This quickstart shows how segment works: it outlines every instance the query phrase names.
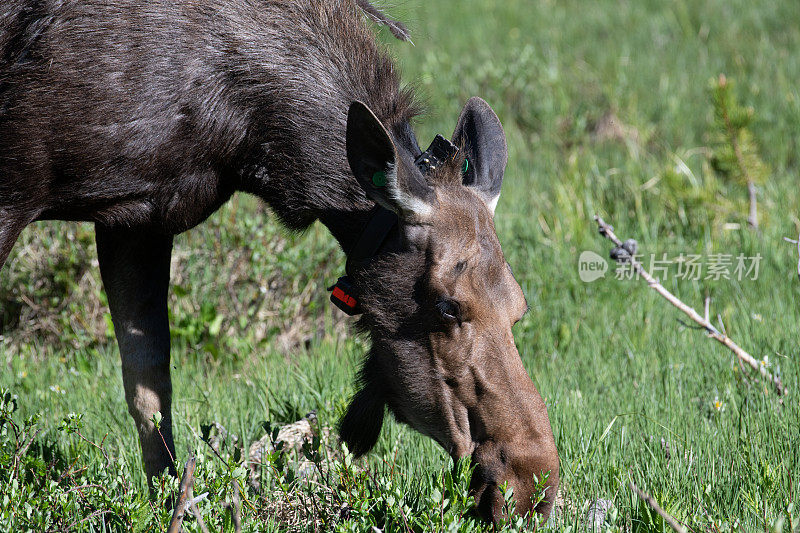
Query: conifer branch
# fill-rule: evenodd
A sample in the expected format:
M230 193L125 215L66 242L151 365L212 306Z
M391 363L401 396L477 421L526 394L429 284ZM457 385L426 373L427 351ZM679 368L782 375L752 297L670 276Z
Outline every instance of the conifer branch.
M750 203L748 222L753 228L758 228L758 222L755 184L749 174L741 148L738 139L738 133L731 123L727 102L725 98L720 98L720 111L726 131L728 140L733 150L739 169L747 184ZM720 74L719 81L719 87L724 90L727 86L727 80L724 74Z
M759 158L756 145L747 127L753 119L753 108L745 108L738 105L731 90L731 84L723 73L719 77L713 89L714 113L719 129L717 136L717 145L712 162L715 169L725 174L732 174L734 178L739 180L747 187L749 200L748 224L756 230L759 226L757 200L758 185L768 173L766 165Z

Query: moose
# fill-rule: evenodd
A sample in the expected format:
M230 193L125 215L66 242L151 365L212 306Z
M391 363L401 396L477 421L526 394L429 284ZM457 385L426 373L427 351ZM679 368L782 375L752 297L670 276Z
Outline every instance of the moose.
M438 136L428 151L420 149L411 124L420 111L412 91L401 85L398 71L366 19L385 21L365 0L196 0L192 2L153 2L145 0L5 0L0 11L0 268L26 225L43 219L94 222L99 265L119 347L126 400L138 431L146 476L175 471L171 417L170 340L167 305L172 237L199 224L238 191L259 196L287 229L301 230L318 220L326 226L347 256L347 274L333 290L339 306L360 317L358 324L372 342L357 378L358 389L339 425L341 438L357 456L367 453L378 439L386 412L440 444L454 459L470 455L475 466L471 485L479 513L490 521L502 515L503 501L498 486L507 481L514 489L518 513L550 514L558 485L559 461L546 406L521 362L511 329L527 310L525 297L505 259L494 228L494 217L508 156L503 126L489 105L477 96L466 101L450 140ZM533 508L535 485L546 479L545 498ZM163 417L158 435L152 421L156 411Z

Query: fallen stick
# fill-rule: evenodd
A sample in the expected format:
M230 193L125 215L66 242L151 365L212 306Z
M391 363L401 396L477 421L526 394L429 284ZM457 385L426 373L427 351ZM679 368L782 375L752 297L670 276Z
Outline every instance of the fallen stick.
M196 460L195 456L190 456L186 463L180 484L178 500L176 501L173 513L167 533L179 533L181 529L181 525L186 512L187 505L187 501L191 499L191 495L193 483L193 473L195 468Z
M188 495L192 496L185 504L185 512L191 511L191 513L197 521L199 527L203 533L210 533L207 527L197 504L208 497L209 493L206 492L194 497L191 490Z
M663 510L655 500L648 494L637 487L633 481L629 481L629 485L633 492L663 518L666 523L675 531L679 533L686 533L686 529L673 517Z
M241 502L240 497L239 486L238 482L234 478L233 483L233 522L235 533L241 533Z
M198 523L198 525L203 533L210 533L206 525L198 507L197 502L193 500L190 506L191 511L195 518Z
M186 502L185 506L186 510L191 508L207 498L209 494L207 491L195 497L191 492L192 497Z
M612 258L620 262L629 262L636 273L646 281L648 285L695 322L705 329L709 337L713 338L728 348L740 359L759 372L762 376L773 384L777 390L779 395L786 395L789 391L782 383L779 377L772 375L763 365L726 335L711 324L708 318L700 316L695 310L684 303L669 291L643 267L635 257L635 251L631 253L629 243L624 243L613 233L613 228L596 214L594 218L597 223L600 234L613 242L617 247L612 252Z
M798 274L798 278L800 278L800 235L798 235L798 239L796 240L790 239L784 236L784 240L789 243L797 245L798 260L797 269Z

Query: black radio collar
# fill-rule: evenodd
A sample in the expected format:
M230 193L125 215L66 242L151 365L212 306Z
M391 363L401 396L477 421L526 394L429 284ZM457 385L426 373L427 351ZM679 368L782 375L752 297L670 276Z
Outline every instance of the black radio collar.
M371 211L369 219L356 241L348 253L345 269L346 275L339 278L336 284L329 288L331 302L347 314L351 316L363 313L357 298L354 294L351 278L354 269L357 265L366 261L376 255L391 231L398 223L398 218L395 213L378 205Z
M381 206L377 205L371 212L370 217L353 246L347 254L347 259L345 269L346 275L338 279L337 283L328 289L331 293L330 301L347 314L351 316L363 313L352 284L351 277L354 267L375 256L379 251L393 227L398 224L398 218L395 213ZM458 148L451 142L442 136L437 134L428 149L415 159L415 164L423 175L427 175L452 158L458 153Z

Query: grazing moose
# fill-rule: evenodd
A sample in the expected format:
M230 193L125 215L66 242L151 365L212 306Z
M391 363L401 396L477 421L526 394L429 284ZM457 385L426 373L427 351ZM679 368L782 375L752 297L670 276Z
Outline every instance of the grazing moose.
M147 478L173 467L169 330L167 305L172 236L198 225L239 190L260 196L287 227L298 231L320 219L348 254L347 274L334 289L335 302L351 313L364 313L359 323L373 341L360 375L360 387L340 425L341 437L357 455L366 453L378 439L386 408L401 421L434 439L454 457L471 455L477 465L472 484L480 512L491 520L503 511L499 485L508 480L514 488L520 513L531 511L535 478L548 474L546 497L535 510L549 516L557 488L559 462L545 405L523 366L511 330L528 305L504 258L492 220L507 159L506 139L498 117L481 98L468 100L450 141L440 137L423 153L409 124L417 112L411 92L401 88L395 67L378 45L359 8L366 0L197 0L190 2L135 0L4 0L0 12L0 267L23 228L35 220L94 221L99 263L120 350L126 400L138 430ZM163 443L150 418L161 411Z

